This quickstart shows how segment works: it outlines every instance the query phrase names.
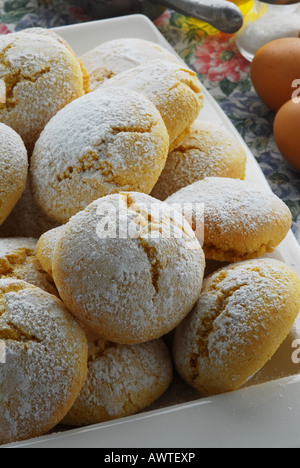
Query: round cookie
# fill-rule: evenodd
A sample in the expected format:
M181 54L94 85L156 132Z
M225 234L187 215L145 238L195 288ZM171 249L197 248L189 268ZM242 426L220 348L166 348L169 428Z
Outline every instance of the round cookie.
M222 177L244 179L246 172L247 155L241 143L226 129L216 124L206 121L197 120L189 127L189 132L181 144L169 153L165 167L156 185L151 193L152 196L163 201L174 193L183 188L207 177Z
M265 365L288 335L299 313L300 305L300 282L296 273L283 263L272 259L258 259L239 263L221 269L205 279L201 295L193 311L176 329L173 346L174 362L181 377L189 384L205 394L216 394L236 390Z
M25 282L8 278L10 279L0 279L0 334L2 342L5 346L5 364L0 364L0 445L36 437L45 433L55 426L67 414L77 397L86 378L87 372L87 343L85 334L59 299Z
M194 122L203 106L203 96L201 88L201 84L195 72L181 64L166 61L156 60L126 71L121 73L105 82L101 87L106 89L112 86L128 88L143 94L154 104L159 111L165 123L169 136L171 150L184 139L190 125Z
M36 140L46 124L60 109L70 102L84 94L84 82L81 64L72 51L64 42L60 41L53 34L45 33L41 34L39 30L20 32L0 36L0 74L6 85L6 102L0 105L0 121L10 126L20 134L30 154Z
M48 231L41 236L37 243L36 251L36 255L40 263L45 271L52 277L53 273L52 268L55 246L61 235L63 231L64 226L60 226Z
M59 43L63 45L74 55L75 59L79 64L81 68L83 79L83 89L85 93L91 92L89 75L87 71L84 67L81 61L77 56L74 51L65 39L51 29L47 29L38 27L33 27L26 29L22 30L22 33L26 33L33 34L31 33L41 34L52 38L59 42Z
M291 212L285 203L269 190L248 182L237 179L210 177L183 188L166 199L166 203L175 204L185 208L184 213L193 225L195 217L194 213L199 203L204 205L204 241L203 248L206 258L223 262L233 262L256 258L274 250L284 239L288 233L292 222Z
M92 91L105 81L124 71L138 66L152 60L161 60L163 64L167 61L182 63L181 60L174 55L165 48L153 42L136 38L121 38L107 41L83 54L80 58L90 77L90 85Z
M42 267L36 255L37 240L32 238L8 238L4 239L0 239L0 277L10 277L22 280L40 288L49 293L58 296L58 292L52 279Z
M28 171L28 158L26 149L20 136L12 129L8 126L0 122L0 195L0 225L5 221L21 197L25 189Z
M181 214L162 203L145 194L133 193L122 193L101 198L73 217L65 226L55 248L53 260L53 277L61 298L72 313L86 328L92 330L103 339L122 344L136 344L156 339L174 329L193 307L201 291L205 265L203 252L191 228Z
M157 109L147 98L131 90L118 88L94 91L72 102L53 117L45 128L36 144L32 158L30 171L33 194L38 205L51 217L62 224L68 221L71 216L84 209L93 201L103 196L113 193L118 193L124 190L150 193L156 183L165 163L168 154L169 138L165 125Z
M162 339L136 345L118 345L100 340L90 344L87 379L76 401L62 423L67 425L78 426L95 424L132 415L146 408L160 397L168 389L173 377L173 368L170 354Z
M43 234L51 229L59 226L60 224L51 219L37 204L34 200L28 177L24 193L4 223L0 227L0 238L15 237L32 237L38 239Z

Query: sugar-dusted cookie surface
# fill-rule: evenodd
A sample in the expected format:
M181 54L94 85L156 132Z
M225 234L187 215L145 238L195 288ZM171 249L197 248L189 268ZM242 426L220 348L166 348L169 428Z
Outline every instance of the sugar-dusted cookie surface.
M63 225L58 227L50 230L43 234L39 239L37 243L36 251L36 255L42 266L45 271L52 277L53 273L52 268L55 246L60 236L63 231Z
M168 389L173 377L173 366L170 354L162 339L136 345L119 345L99 339L93 342L89 342L90 351L89 355L87 379L77 399L69 412L62 422L64 424L78 426L94 424L131 415L141 411L159 398Z
M6 85L6 97L5 102L0 104L0 121L14 128L21 136L30 154L39 135L50 118L68 103L84 94L84 79L81 64L71 49L53 33L46 33L38 28L31 31L23 31L0 36L0 74Z
M33 194L36 201L46 214L62 224L66 222L74 215L85 208L92 202L102 196L123 191L133 191L150 193L156 183L165 163L168 154L169 138L165 125L160 114L153 104L144 96L133 91L121 88L100 89L84 96L69 104L52 118L45 128L37 142L31 160L30 174Z
M53 277L61 297L71 312L85 325L104 339L122 344L135 344L159 338L173 329L189 312L197 300L201 290L205 265L203 252L191 228L182 215L170 209L168 205L158 201L145 194L126 192L101 198L70 219L56 243L53 259Z
M247 155L244 148L234 135L224 128L216 124L210 122L197 119L190 127L188 133L184 139L174 150L169 153L166 164L160 177L156 185L151 193L152 196L161 200L165 200L174 193L191 184L207 177L222 177L244 179L246 174Z
M193 311L176 329L174 343L174 362L179 373L189 384L205 394L215 394L236 390L265 365L288 335L299 313L300 307L300 279L293 270L281 262L271 259L256 259L235 264L221 269L205 279L201 295Z
M88 348L85 334L59 299L23 281L8 278L0 280L0 336L5 345L5 363L0 365L0 443L3 444L32 438L43 434L55 426L67 413L76 399L86 378Z
M52 279L43 268L36 255L37 239L19 237L21 238L10 238L0 239L0 277L11 277L25 281L44 290L49 293L58 296L58 292Z
M169 61L182 64L181 60L162 46L151 41L135 38L121 38L104 42L98 46L88 51L83 55L80 58L90 77L91 90L95 90L99 85L120 73L148 62L152 60L160 60L163 62Z
M186 210L186 215L192 225L194 221L194 215L197 204L203 204L204 214L204 243L203 248L206 258L223 262L232 262L256 258L273 251L286 237L291 226L292 218L291 213L287 205L268 189L239 179L215 177L207 177L180 190L167 198L166 202L171 204L190 205Z
M28 170L28 160L27 151L21 138L12 128L0 122L0 226L5 221L12 211L24 192L26 185Z
M101 87L106 89L115 86L127 88L141 93L149 99L156 107L159 111L167 128L170 140L170 150L174 149L184 138L190 125L194 122L203 106L204 100L201 85L196 73L189 68L175 62L155 60L123 72L112 78L105 81Z

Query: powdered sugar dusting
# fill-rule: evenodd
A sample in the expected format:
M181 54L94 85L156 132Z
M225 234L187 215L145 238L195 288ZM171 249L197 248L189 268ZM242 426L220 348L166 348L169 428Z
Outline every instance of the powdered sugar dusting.
M123 193L97 200L84 211L74 216L64 228L63 233L55 248L53 267L54 280L63 299L72 312L88 325L93 326L103 338L122 343L130 344L157 338L175 327L190 310L199 296L203 279L204 259L203 252L192 231L180 214L176 220L168 206L144 194L130 193ZM122 238L118 236L105 236L101 229L103 217L102 208L107 203L111 204L110 210L119 230L123 219L131 225L139 214L148 225L148 216L152 216L151 203L160 204L161 210L169 224L180 226L180 218L182 234L181 238L170 237L146 238L140 235L135 238ZM151 220L153 225L163 230L163 222Z
M192 207L187 210L187 215L191 220L195 219L194 211L198 203L204 203L204 229L205 233L204 250L207 257L217 260L232 262L261 256L267 252L271 252L285 237L290 229L292 217L289 208L274 194L269 190L248 182L237 179L217 177L208 177L184 188L169 197L166 202L170 204L177 203L181 204L190 203Z
M183 141L174 150L169 153L165 167L151 195L163 201L172 194L193 183L206 177L227 177L245 179L247 157L244 149L238 140L226 129L210 122L197 119L190 127L189 132Z
M37 240L33 238L8 238L6 239L1 239L0 242L0 257L5 256L11 252L15 250L21 245L34 253L36 248L37 242Z
M262 264L239 265L239 275L232 269L227 269L227 276L218 283L217 289L223 296L223 302L224 308L214 322L214 329L208 340L208 351L212 362L217 366L221 367L228 358L228 352L239 353L249 345L253 339L260 340L261 330L263 329L266 337L269 332L269 316L264 316L262 312L267 304L271 308L277 311L279 316L284 307L281 296L286 295L285 286L282 282L282 278L278 271L279 265L275 262L273 266L271 261L266 264ZM280 296L277 291L281 291Z
M157 399L168 387L172 379L172 361L165 345L161 340L157 340L137 345L114 345L108 342L100 354L89 360L88 377L77 400L64 421L82 424L94 423L119 417L123 417L134 413L144 408Z
M236 225L244 224L246 228L247 232L255 232L259 226L263 226L265 222L272 214L272 209L274 202L275 195L261 187L243 181L232 179L213 177L207 177L202 181L198 181L182 189L167 199L168 203L201 203L205 203L205 222L221 226L223 233L230 234Z
M240 263L223 268L211 275L205 280L202 292L198 302L190 316L178 327L177 334L176 362L187 379L197 387L216 392L237 388L244 383L270 359L290 331L299 312L300 302L300 281L296 274L288 267L279 261L271 259L260 259Z
M63 225L58 227L50 230L43 234L40 238L38 242L36 251L36 255L45 271L51 276L53 276L52 267L54 252L56 243L60 236L63 231Z
M21 281L9 279L0 279L1 296L0 307L0 337L6 344L6 363L0 366L0 439L1 443L22 439L41 434L57 423L71 405L85 378L85 362L87 358L86 340L84 334L58 299L44 292Z
M152 103L145 97L133 91L119 88L95 91L78 99L61 110L48 124L36 144L31 163L32 186L36 200L46 212L61 222L67 222L71 216L83 209L90 203L101 196L125 190L134 190L149 193L155 185L167 157L169 140L165 126L159 113Z
M20 32L0 37L0 74L6 85L6 102L0 105L0 120L13 128L21 135L27 147L31 150L33 145L42 129L52 116L69 102L83 95L83 77L79 61L67 47L53 36L49 34L40 34L36 31L24 33Z
M0 123L0 192L1 196L0 211L0 224L2 224L17 203L25 189L26 179L27 181L28 163L27 152L21 138L13 129L2 123Z
M91 89L93 90L106 80L124 71L138 66L151 60L159 59L164 62L169 61L178 63L180 61L176 57L163 47L150 41L134 38L122 38L105 42L96 47L80 57L83 64L89 73L91 81Z
M184 133L191 123L195 120L203 106L203 97L200 83L195 72L179 64L168 62L162 63L159 59L124 72L104 82L100 89L106 89L114 86L127 88L141 93L149 99L158 109L166 125L170 139L170 146Z
M37 240L32 238L8 238L4 239L0 239L0 276L11 277L19 279L38 287L51 294L58 295L56 288L52 279L43 269L36 255Z

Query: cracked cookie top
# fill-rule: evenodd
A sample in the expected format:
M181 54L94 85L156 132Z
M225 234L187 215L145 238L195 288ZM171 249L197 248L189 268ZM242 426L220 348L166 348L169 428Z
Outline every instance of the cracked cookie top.
M0 364L0 444L8 443L38 436L46 432L56 425L68 412L79 393L86 377L87 369L87 341L84 333L60 300L36 287L32 286L25 282L8 278L0 280L0 341L5 344L5 363Z
M14 128L21 136L29 152L33 149L34 144L45 125L56 113L68 103L84 94L84 78L80 62L70 48L52 34L41 33L38 28L32 31L18 32L0 37L0 75L6 86L6 97L5 102L0 103L0 121Z
M115 86L128 88L143 94L154 104L159 111L165 123L169 136L171 150L184 139L190 125L194 122L203 106L203 96L200 82L195 72L181 64L167 61L155 60L121 73L105 82L97 89Z
M164 47L151 41L135 38L121 38L107 41L90 50L80 57L80 58L90 77L91 89L95 90L100 84L122 72L138 66L152 60L161 60L162 64L168 61L182 64L182 60L178 59Z
M61 297L69 309L87 328L92 330L104 339L123 344L132 344L144 342L161 337L176 327L192 308L200 294L205 266L203 252L192 230L181 214L172 210L169 206L147 195L131 192L104 197L94 202L71 219L65 226L55 247L53 261L53 277Z
M197 119L190 127L188 133L184 139L174 150L169 153L165 167L156 185L151 193L152 196L163 201L170 196L183 188L207 177L222 177L244 179L246 172L247 155L243 147L236 137L227 130L219 125Z
M217 271L205 279L200 297L193 311L176 329L174 343L174 362L179 373L188 383L203 393L214 394L236 390L264 366L277 350L289 333L298 315L300 306L300 282L296 273L282 262L271 259L257 259L230 265Z
M286 237L291 226L292 218L291 213L287 205L274 194L271 190L243 180L221 177L208 177L183 188L166 199L166 203L183 205L190 204L187 214L188 218L193 222L195 208L198 203L202 203L204 208L204 242L203 249L207 259L228 262L235 262L259 257L274 250Z
M74 215L85 208L92 202L102 196L123 191L134 191L150 193L156 183L165 163L168 152L169 138L165 125L159 112L147 98L131 90L120 88L109 88L92 92L76 100L57 113L46 126L35 146L30 170L33 194L40 207L50 216L58 222L65 223Z

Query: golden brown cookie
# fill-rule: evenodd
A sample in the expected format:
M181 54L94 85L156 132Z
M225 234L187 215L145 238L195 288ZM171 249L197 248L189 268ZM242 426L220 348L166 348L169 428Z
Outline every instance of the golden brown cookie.
M136 344L159 338L173 329L189 312L197 300L201 290L205 264L203 252L191 228L181 214L170 209L168 205L158 201L147 195L138 193L122 193L101 198L94 202L67 222L55 247L53 262L53 277L61 298L69 309L85 327L92 330L104 339L122 344Z
M93 201L102 196L126 190L150 193L156 182L164 166L168 152L169 138L165 125L157 109L147 98L130 90L117 88L95 91L84 96L71 103L54 116L44 130L36 144L31 161L30 171L33 195L39 206L51 217L62 224L66 222L74 215L85 208Z
M121 73L105 82L100 88L109 88L113 86L122 87L141 93L149 99L156 107L159 111L163 119L169 134L171 151L175 147L183 140L187 133L190 125L194 122L203 106L203 96L200 82L196 73L189 68L175 62L156 60L131 69Z
M225 262L232 262L256 258L274 250L284 239L288 233L292 222L291 212L285 203L269 190L248 182L237 179L210 177L183 188L168 198L166 202L170 204L178 204L186 209L183 211L193 226L195 210L199 204L203 204L204 210L204 242L203 249L207 259Z
M37 243L36 251L36 255L42 266L45 271L52 277L53 273L52 268L55 246L60 236L63 231L63 225L48 231L41 236Z
M39 135L50 118L66 105L84 94L84 80L80 62L69 48L53 34L41 34L40 30L31 31L21 32L0 36L0 74L6 85L6 102L0 105L0 121L14 128L21 136L30 154Z
M246 172L247 156L243 147L236 137L232 135L229 131L219 125L210 122L197 119L190 127L187 135L180 145L169 153L165 167L156 185L151 193L152 196L163 201L174 193L187 186L199 180L202 180L207 177L222 177L244 179Z
M58 296L58 292L52 279L42 267L36 255L37 241L36 239L28 238L7 238L5 239L0 239L0 277L10 277L22 280L40 288L51 294Z
M152 60L160 60L163 62L169 61L182 64L181 60L174 55L165 48L151 41L135 38L121 38L104 42L98 46L88 51L83 55L80 58L90 77L91 87L92 91L105 81L124 71L138 66Z
M87 372L87 343L85 334L60 300L44 291L25 282L9 278L0 280L0 337L5 346L5 363L0 365L0 444L4 444L31 438L44 434L56 425L67 414L77 397L86 378Z
M201 295L193 311L176 329L174 343L174 362L179 373L187 383L206 394L215 394L236 390L265 365L286 338L292 327L300 309L300 280L293 270L281 262L271 259L258 259L231 265L220 270L205 279Z
M22 140L16 132L7 125L0 123L0 225L5 221L21 197L25 189L28 171L28 158L26 149Z
M61 44L62 44L68 49L69 49L79 63L82 72L83 78L83 89L85 93L91 92L89 75L87 71L84 67L81 61L77 56L74 51L66 40L56 32L55 32L51 29L47 29L38 27L32 28L30 28L22 30L22 33L28 33L30 34L35 33L40 35L41 34L45 36L50 36Z
M95 424L135 414L147 407L159 398L168 389L173 377L173 368L170 354L162 339L136 345L119 345L101 340L89 343L89 354L87 379L76 401L62 423L67 425L78 426Z

